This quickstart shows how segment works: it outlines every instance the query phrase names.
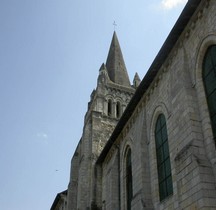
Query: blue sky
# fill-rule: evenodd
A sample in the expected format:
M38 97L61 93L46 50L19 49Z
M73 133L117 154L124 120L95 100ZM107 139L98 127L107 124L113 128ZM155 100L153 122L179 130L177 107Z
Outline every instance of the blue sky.
M185 0L154 0L150 1L140 0L88 0L0 0L0 141L1 145L0 160L1 171L0 176L0 205L2 210L46 210L50 208L57 193L66 189L69 181L70 161L77 144L81 136L84 116L91 93L95 87L100 66L106 60L113 32L113 21L117 23L116 30L131 81L136 71L142 79L173 26L186 2Z

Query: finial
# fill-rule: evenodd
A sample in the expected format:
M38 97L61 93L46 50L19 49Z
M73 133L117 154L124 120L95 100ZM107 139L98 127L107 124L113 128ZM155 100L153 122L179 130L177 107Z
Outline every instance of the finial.
M139 76L137 72L136 72L134 77L133 84L134 88L137 88L139 85L141 81Z
M115 21L113 22L114 30L114 32L117 26L116 22Z

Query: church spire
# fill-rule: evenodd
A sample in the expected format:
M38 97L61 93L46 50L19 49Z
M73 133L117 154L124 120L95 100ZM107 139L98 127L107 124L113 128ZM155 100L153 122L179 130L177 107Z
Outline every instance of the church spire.
M125 86L131 86L126 67L124 61L120 46L118 40L115 30L114 32L108 55L106 63L107 70L111 81L118 84Z

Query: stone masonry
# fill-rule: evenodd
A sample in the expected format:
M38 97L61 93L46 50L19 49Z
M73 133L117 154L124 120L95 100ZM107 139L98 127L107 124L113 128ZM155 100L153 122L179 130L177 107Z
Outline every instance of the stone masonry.
M123 116L116 128L122 127L120 131L114 130L114 135L111 136L112 145L106 147L100 156L97 162L102 171L102 197L100 205L103 209L109 210L116 209L129 209L127 205L126 187L125 154L128 147L131 147L132 155L133 197L131 204L131 210L151 209L170 210L199 210L216 210L216 152L203 84L202 79L202 61L208 47L216 43L216 1L189 1L162 49L147 74L157 71L154 77L146 79L144 78L125 112L132 112L129 117ZM159 193L156 150L154 131L157 118L162 113L165 115L167 127L173 186L173 194L164 200L160 202ZM190 17L182 32L176 35L182 25L183 21L190 11ZM177 35L178 39L173 44L172 48L167 52L170 44ZM159 60L162 53L167 53L167 58ZM135 98L139 96L142 90L142 97L138 100ZM159 67L157 66L160 61L161 63Z
M67 210L216 210L216 142L214 134L215 128L210 118L210 114L203 82L203 64L206 53L210 46L216 46L216 0L189 0L158 54L141 82L137 73L131 86L117 37L114 31L106 63L100 67L96 90L92 92L84 122L83 133L71 161L71 171L67 194ZM157 119L162 114L165 118L166 124L167 148L166 155L169 154L172 189L170 194L163 199L159 198L161 194L159 183L159 175L158 158L156 150L156 129ZM131 166L131 173L128 168L128 151L132 151L130 160ZM130 173L132 178L132 182L128 182ZM216 75L211 85L215 85ZM215 105L212 109L216 110ZM127 192L131 191L132 195ZM132 186L131 190L128 186Z
M135 87L131 86L117 37L115 32L114 32L106 64L101 65L97 82L97 88L92 92L90 101L88 105L88 110L85 117L83 132L82 137L72 158L71 165L71 171L70 182L68 188L68 210L83 209L97 209L96 198L96 193L97 189L96 186L95 163L103 148L122 114L135 91ZM136 76L135 80L139 83L140 79Z

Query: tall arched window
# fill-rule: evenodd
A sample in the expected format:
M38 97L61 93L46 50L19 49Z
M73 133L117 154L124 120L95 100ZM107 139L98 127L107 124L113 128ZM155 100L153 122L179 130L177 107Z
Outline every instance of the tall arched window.
M160 114L157 120L155 130L156 151L157 161L158 178L159 182L159 189L160 201L164 200L165 198L173 193L173 188L172 179L171 168L169 150L168 140L166 122L165 118L163 114Z
M212 129L215 143L216 145L216 45L214 45L209 47L204 58L203 65L203 81L205 89L206 96L208 105L209 112L211 120Z
M131 149L128 149L126 157L126 195L127 210L131 210L131 203L133 196L133 191L132 176L132 172L131 155Z
M107 113L108 111L108 116L112 116L112 100L110 98L108 101L108 108Z

